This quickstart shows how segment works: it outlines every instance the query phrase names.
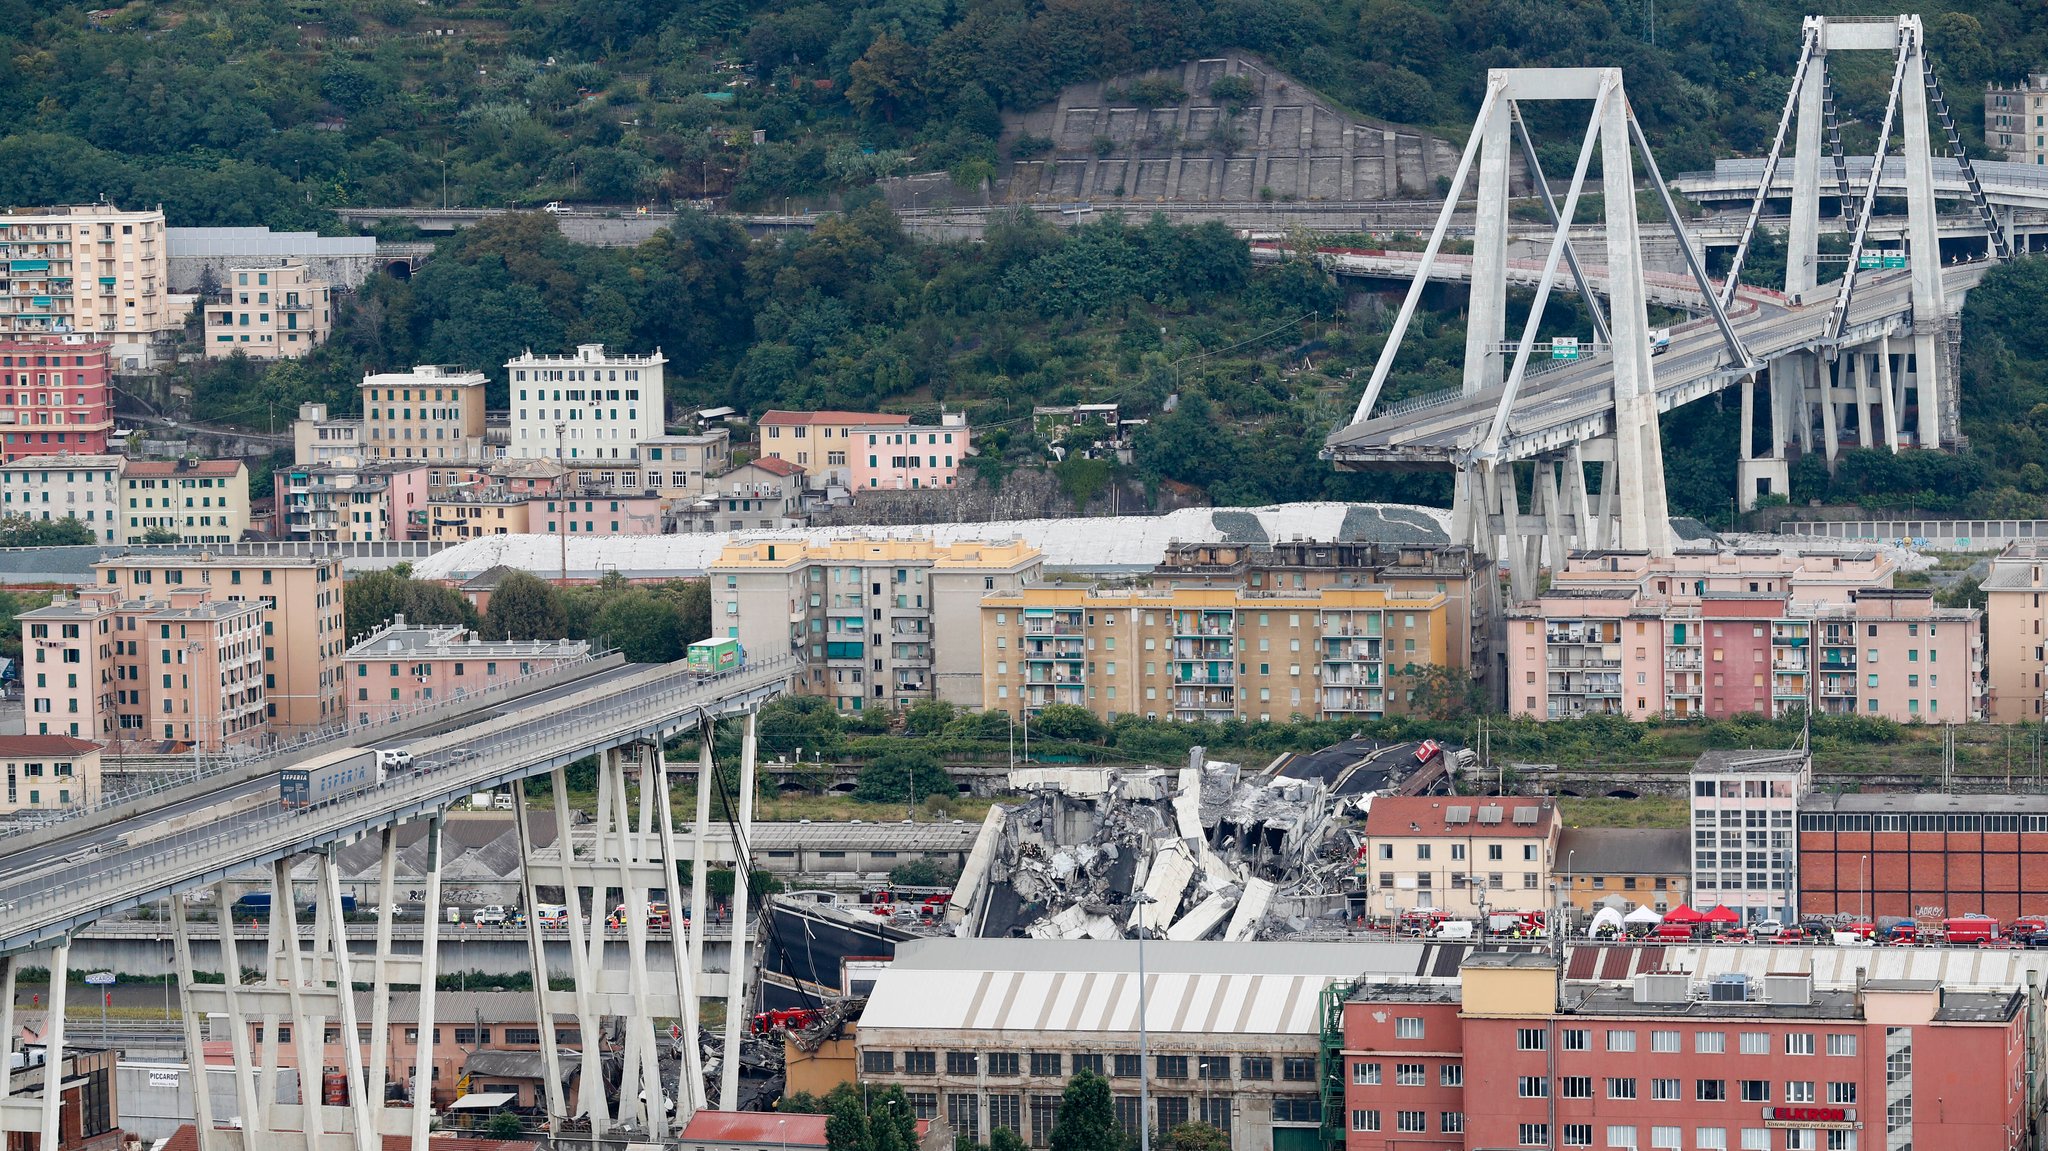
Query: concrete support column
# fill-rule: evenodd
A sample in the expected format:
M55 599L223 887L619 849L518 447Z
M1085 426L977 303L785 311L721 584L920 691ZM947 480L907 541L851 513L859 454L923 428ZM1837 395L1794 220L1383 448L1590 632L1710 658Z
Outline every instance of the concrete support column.
M746 979L750 964L746 937L751 880L746 862L756 787L757 713L749 710L745 720L737 800L735 881L731 910L731 946L727 982L726 1014L720 1087L720 1110L735 1111L738 1104L739 1052L743 1027L747 1020Z
M1895 386L1890 340L1888 336L1880 340L1878 357L1879 373L1879 384L1878 389L1886 446L1895 455L1899 449L1899 417L1902 405Z
M1815 356L1813 363L1818 383L1822 424L1823 449L1829 470L1832 475L1839 448L1840 440L1836 401L1836 372L1841 369L1841 361L1831 364L1821 357Z
M1795 297L1812 289L1817 281L1819 190L1824 124L1823 96L1826 79L1825 41L1822 37L1806 70L1797 98L1791 215L1789 224L1785 292ZM1809 17L1808 24L1825 21L1819 17Z
M1496 100L1486 105L1476 129L1480 136L1479 167L1468 314L1463 392L1468 395L1502 384L1503 375L1500 347L1506 332L1506 293L1490 286L1504 283L1507 249L1509 158L1511 124L1507 100Z
M1858 349L1850 354L1845 361L1852 376L1860 447L1868 449L1874 446L1869 382L1870 370L1866 351Z
M68 937L50 950L49 973L49 1011L43 1031L46 1048L42 1096L41 1148L51 1149L60 1147L62 1087L70 943Z
M1900 112L1907 191L1908 258L1913 314L1913 344L1916 356L1920 447L1939 449L1955 430L1944 426L1948 410L1944 325L1948 316L1942 280L1926 88L1921 78L1925 75L1925 36L1918 16L1900 17L1900 34L1908 43L1907 83L1902 84Z
M696 983L701 967L691 959L683 933L672 928L670 932L671 964L682 1015L678 1023L683 1033L682 1054L675 1094L674 1130L686 1128L692 1116L705 1106L702 1063L698 1037L700 1025ZM657 807L653 820L658 830L661 856L670 875L674 875L680 855L672 808L671 781L660 741L647 744L644 753L651 761L643 780L643 789L653 780ZM686 913L673 889L670 894L672 922ZM694 902L687 911L694 932L702 914ZM692 863L693 879L707 869L703 863Z
M428 817L426 835L426 907L430 913L423 916L420 982L418 996L417 1033L421 1041L415 1050L424 1049L425 1057L416 1060L412 1091L411 1151L430 1151L433 1032L436 1025L436 980L439 973L438 952L443 860L442 850L443 816L437 811Z
M546 957L544 928L535 912L539 902L533 867L521 865L522 896L527 913L526 931L535 992L536 1016L543 1058L544 1080L541 1097L536 1102L545 1104L549 1117L566 1117L569 1113L562 1085L560 1054L547 994L550 978ZM514 784L514 824L522 861L533 859L537 853L526 798L520 785ZM569 847L569 828L567 824L557 824L555 845L566 857ZM569 914L573 923L580 914L565 891L565 903L572 904Z
M331 928L330 942L333 948L333 984L337 993L338 1028L342 1038L343 1068L349 1096L348 1107L354 1151L379 1151L382 1144L372 1115L370 1094L359 1036L358 1019L353 993L353 975L337 867L331 848L319 857L318 872L324 917ZM381 999L385 989L372 982L372 997ZM381 1106L382 1082L373 1087ZM387 924L391 917L387 910L381 920ZM379 906L388 910L388 903Z

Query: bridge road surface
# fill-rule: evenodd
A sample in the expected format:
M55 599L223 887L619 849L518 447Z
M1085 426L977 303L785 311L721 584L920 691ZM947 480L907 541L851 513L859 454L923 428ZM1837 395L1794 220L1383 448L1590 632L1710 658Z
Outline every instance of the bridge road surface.
M365 746L409 746L486 720L514 714L521 707L545 703L605 685L646 670L648 665L625 664L600 669L594 674L570 680L497 704L471 716L456 717L403 736L376 736L381 729L364 729ZM314 747L292 758L280 757L276 767L262 775L187 797L117 825L118 831L102 826L89 831L105 831L104 839L152 823L160 823L261 792L278 793L277 769L299 760L322 756L351 745L345 736ZM21 878L50 869L81 849L78 842L69 837L54 842L8 850L5 840L0 840L0 877Z
M1336 462L1364 466L1394 464L1452 466L1461 451L1477 445L1493 418L1503 384L1469 395L1450 393L1422 399L1416 408L1390 404L1391 412L1338 430L1328 438L1326 452ZM1501 459L1524 459L1611 430L1613 399L1612 365L1608 355L1597 355L1524 379L1501 440ZM1835 299L1831 284L1823 284L1802 304L1746 292L1729 315L1730 325L1759 364L1818 343ZM1670 410L1739 379L1727 366L1728 350L1712 320L1698 319L1673 328L1669 350L1652 361L1660 410ZM1896 270L1860 276L1840 341L1846 345L1874 337L1875 331L1859 336L1859 329L1882 329L1890 319L1910 311L1910 272ZM1978 263L1944 269L1945 290L1959 295L1980 281L1991 265Z
M522 780L635 739L658 739L692 724L699 715L730 713L780 694L797 663L786 655L707 679L691 674L684 664L628 665L624 672L577 682L571 695L539 702L530 697L503 705L508 714L468 722L443 735L409 740L415 756L433 766L312 808L289 809L264 802L171 835L123 847L120 837L159 824L164 813L154 810L62 838L50 846L63 865L53 869L39 850L36 864L0 866L0 955L47 947L99 918L220 880L249 867L291 856L447 807L474 792ZM276 786L272 776L227 790L239 795ZM470 755L452 764L435 758L465 748ZM215 806L228 801L223 793L211 798Z

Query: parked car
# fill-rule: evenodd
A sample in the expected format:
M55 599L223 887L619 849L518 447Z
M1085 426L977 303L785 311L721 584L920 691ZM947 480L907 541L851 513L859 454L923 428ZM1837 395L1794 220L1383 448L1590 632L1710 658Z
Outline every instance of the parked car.
M473 922L480 927L488 925L501 926L506 924L508 919L507 909L501 905L488 905L477 910L473 915Z
M415 758L409 750L402 748L380 749L377 752L379 766L387 771L394 770L402 770L411 766Z

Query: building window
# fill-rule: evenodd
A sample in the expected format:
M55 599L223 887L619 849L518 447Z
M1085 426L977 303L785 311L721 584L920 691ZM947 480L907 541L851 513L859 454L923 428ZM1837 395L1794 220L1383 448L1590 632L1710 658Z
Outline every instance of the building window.
M1827 1039L1827 1055L1832 1056L1843 1056L1854 1057L1857 1053L1857 1035L1851 1034L1830 1033Z
M1744 1055L1765 1055L1770 1053L1770 1037L1768 1033L1756 1032L1745 1032L1740 1034L1739 1052Z
M1440 1066L1440 1086L1448 1088L1458 1088L1463 1086L1463 1071L1462 1064L1447 1064Z
M1407 1133L1423 1133L1427 1131L1427 1120L1425 1111L1417 1110L1403 1110L1397 1112L1397 1131Z
M1518 1096L1524 1098L1546 1098L1549 1094L1549 1081L1543 1076L1520 1076L1518 1082Z
M988 1100L990 1129L1005 1128L1021 1135L1023 1131L1021 1115L1021 1097L1016 1095L991 1095Z
M904 1073L908 1075L930 1075L936 1073L936 1053L929 1051L906 1051L904 1055Z
M1677 1053L1680 1049L1680 1032L1673 1030L1652 1030L1651 1035L1651 1052L1656 1053Z
M1815 1051L1814 1037L1812 1033L1794 1032L1786 1034L1786 1042L1785 1049L1787 1055L1813 1055Z
M1351 1113L1351 1130L1357 1132L1377 1132L1381 1130L1380 1112L1376 1110L1354 1109Z
M1632 1052L1636 1050L1635 1031L1611 1029L1606 1032L1606 1047L1609 1052Z
M869 1073L892 1074L895 1070L895 1053L891 1051L868 1050L862 1053L862 1072Z
M1562 1050L1569 1051L1585 1051L1590 1049L1589 1042L1590 1032L1585 1029L1570 1028L1561 1030L1560 1035L1560 1045ZM1522 1031L1527 1029L1518 1029L1518 1033Z
M1836 1105L1854 1105L1857 1101L1857 1082L1829 1082L1829 1103Z
M950 1075L975 1075L978 1070L978 1057L976 1052L947 1051L946 1056L946 1072Z
M1273 1108L1273 1118L1275 1122L1301 1123L1320 1123L1320 1103L1318 1097L1311 1095L1283 1096L1274 1097ZM1184 1121L1186 1099L1180 1101L1182 1108L1182 1121ZM1162 1112L1162 1125L1165 1117Z
M1618 1100L1631 1100L1637 1098L1637 1080L1632 1077L1608 1077L1607 1082L1607 1098Z
M1197 1078L1204 1080L1226 1080L1230 1078L1230 1057L1223 1055L1205 1055L1197 1057L1196 1064ZM1051 1074L1057 1075L1057 1067Z
M1137 1078L1141 1073L1142 1069L1140 1057L1134 1054L1120 1054L1113 1054L1113 1073L1115 1077Z
M1725 1033L1716 1031L1701 1031L1695 1033L1695 1052L1701 1054L1725 1054Z
M1426 1065L1418 1063L1399 1063L1397 1067L1396 1085L1406 1087L1419 1087L1426 1086Z
M1591 1076L1560 1076L1559 1083L1559 1094L1561 1098L1578 1099L1593 1099L1593 1082Z
M1018 1052L990 1052L987 1058L987 1074L992 1077L1017 1077L1020 1062Z
M1311 1057L1284 1057L1282 1065L1282 1077L1284 1081L1295 1082L1313 1082L1315 1078L1315 1059Z
M1758 1103L1770 1102L1771 1097L1770 1080L1744 1079L1739 1082L1740 1097L1743 1102Z
M1448 1111L1440 1113L1440 1127L1443 1134L1455 1134L1464 1132L1464 1116L1462 1112L1456 1111Z
M1517 1049L1523 1051L1543 1051L1546 1046L1546 1032L1540 1028L1518 1028L1516 1033L1517 1037Z
M1188 1079L1188 1060L1186 1055L1160 1055L1155 1057L1155 1073L1158 1078L1167 1079Z
M1271 1056L1243 1056L1240 1061L1239 1073L1241 1078L1248 1080L1269 1081L1273 1078L1273 1062ZM1365 1066L1363 1063L1356 1066Z
M1540 1147L1549 1145L1549 1125L1545 1123L1520 1123L1518 1127L1518 1143L1523 1146L1535 1146Z
M1592 1128L1591 1124L1575 1123L1566 1123L1561 1126L1561 1145L1567 1147L1592 1147Z
M1063 1056L1059 1053L1032 1052L1030 1056L1030 1074L1035 1077L1059 1077L1062 1073Z
M948 1093L946 1097L947 1120L954 1130L973 1140L978 1136L980 1103L979 1096L972 1094L956 1094Z
M1722 1102L1727 1100L1726 1084L1724 1080L1718 1079L1698 1079L1696 1083L1696 1100L1703 1102Z
M1420 1017L1397 1017L1396 1024L1396 1038L1404 1040L1419 1040L1424 1038L1424 1020Z

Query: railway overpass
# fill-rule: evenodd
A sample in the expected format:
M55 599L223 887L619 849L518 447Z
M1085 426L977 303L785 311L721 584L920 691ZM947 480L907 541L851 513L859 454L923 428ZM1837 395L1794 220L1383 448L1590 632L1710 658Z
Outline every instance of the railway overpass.
M53 1050L63 1045L65 984L73 937L119 911L167 901L188 1050L202 1051L201 1020L222 1016L232 1042L237 1116L214 1115L203 1091L196 1096L203 1148L381 1148L381 1135L403 1136L424 1151L429 1126L430 1062L420 1064L408 1093L420 1106L388 1105L386 1084L401 1079L385 1048L384 1003L394 985L420 988L421 1028L431 1027L441 931L432 920L420 923L416 954L401 954L391 920L381 920L369 958L354 955L343 919L336 847L366 837L382 844L381 905L394 903L396 827L425 820L429 845L426 906L440 907L439 831L444 811L476 792L548 778L557 827L572 827L565 771L572 763L598 761L595 824L544 850L534 844L523 803L515 810L527 906L542 885L561 889L571 910L567 926L547 929L530 920L526 935L536 970L544 970L550 940L566 941L575 987L559 991L536 979L541 1016L574 1015L584 1036L597 1036L608 1019L624 1037L616 1101L608 1097L598 1043L573 1052L556 1049L553 1028L541 1027L551 1117L587 1121L592 1134L664 1138L673 1122L651 1099L674 1098L678 1123L706 1102L695 1044L685 1044L679 1081L662 1083L655 1019L673 1020L694 1036L708 925L694 916L687 931L670 933L657 977L646 916L630 915L622 933L603 928L610 905L645 906L657 890L679 906L678 867L694 860L690 907L704 907L707 870L745 858L755 778L754 716L762 702L783 693L797 661L787 655L706 679L680 664L609 667L576 684L410 741L416 769L321 805L288 810L275 803L275 775L193 784L200 794L165 793L147 810L114 811L0 844L0 1028L15 1029L13 985L26 958L46 953L51 977L47 1038ZM230 903L229 876L265 867L276 909L303 903L292 868L312 861L314 922L309 940L277 914L263 940L265 976L257 983L198 984L183 894L211 886L219 907ZM732 818L713 823L710 787L699 788L697 818L687 833L676 832L667 788L663 741L694 730L702 748L697 777L716 780L711 724L730 717L745 723ZM293 1042L299 1067L327 1066L326 1030L354 1036L365 1023L375 1037L367 1054L356 1044L340 1043L348 1101L342 1106L279 1097L279 1044ZM51 1060L37 1091L0 1096L0 1130L33 1132L56 1144L61 1060ZM733 895L729 971L747 971L748 892L742 883ZM746 1014L743 976L726 980L726 1050L735 1050ZM215 925L220 967L237 973L245 943L225 921ZM570 1059L582 1066L579 1114L571 1117L561 1087ZM350 988L369 985L376 1017L358 1021ZM720 1095L736 1093L738 1062L728 1059Z

